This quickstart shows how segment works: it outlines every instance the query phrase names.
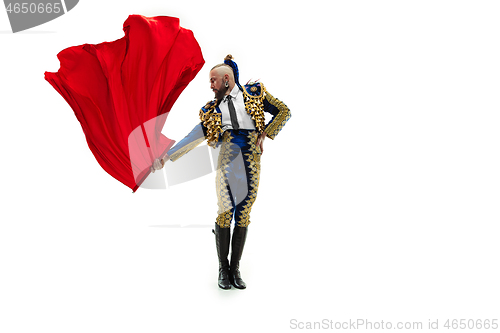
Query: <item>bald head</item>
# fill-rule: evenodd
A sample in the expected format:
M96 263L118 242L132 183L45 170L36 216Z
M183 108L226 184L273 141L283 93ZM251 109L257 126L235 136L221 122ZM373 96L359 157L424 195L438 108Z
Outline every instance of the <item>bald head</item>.
M233 82L234 82L234 74L232 68L228 65L224 64L221 64L214 66L211 71L212 73L212 71L217 75L221 77L224 77L227 73L229 79Z
M209 76L211 85L211 88L214 92L218 100L222 100L223 96L229 94L235 86L235 83L233 71L231 67L225 64L221 64L214 66L210 72Z

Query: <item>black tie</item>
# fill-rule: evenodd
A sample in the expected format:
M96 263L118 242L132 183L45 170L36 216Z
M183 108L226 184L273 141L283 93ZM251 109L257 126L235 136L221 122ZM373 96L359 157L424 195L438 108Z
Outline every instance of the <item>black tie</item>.
M238 130L239 128L238 122L236 114L236 111L230 95L227 96L229 112L230 112L231 123L234 130Z

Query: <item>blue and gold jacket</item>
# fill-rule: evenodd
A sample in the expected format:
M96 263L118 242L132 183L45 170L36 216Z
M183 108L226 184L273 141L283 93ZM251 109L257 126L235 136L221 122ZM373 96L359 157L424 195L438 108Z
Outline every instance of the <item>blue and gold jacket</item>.
M259 133L265 132L267 137L274 139L286 123L292 117L289 108L282 102L271 95L266 89L262 83L257 83L251 82L243 87L243 96L246 110L254 122L256 128ZM218 100L211 100L199 112L201 122L182 140L167 152L173 162L197 146L206 139L209 146L216 148L217 144L221 142L222 132L222 114L218 106ZM273 117L266 126L265 122L265 117L264 112L270 113Z

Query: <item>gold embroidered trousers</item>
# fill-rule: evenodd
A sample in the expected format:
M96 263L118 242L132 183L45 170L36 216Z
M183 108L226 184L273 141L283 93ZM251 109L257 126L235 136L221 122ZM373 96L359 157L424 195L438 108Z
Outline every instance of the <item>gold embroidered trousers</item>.
M247 227L250 222L250 213L252 206L256 199L258 189L260 174L260 164L261 150L256 144L258 136L258 132L253 130L226 130L223 134L218 159L218 164L216 176L216 187L218 202L218 214L216 222L221 228L229 228L234 215L235 224L241 227Z

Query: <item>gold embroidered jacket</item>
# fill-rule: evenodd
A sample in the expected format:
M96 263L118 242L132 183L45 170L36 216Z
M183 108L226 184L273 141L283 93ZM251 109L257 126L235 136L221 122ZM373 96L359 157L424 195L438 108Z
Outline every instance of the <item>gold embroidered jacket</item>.
M267 137L274 139L286 123L292 117L289 108L282 102L271 95L267 90L262 83L251 83L243 87L243 96L246 110L254 122L256 128L259 133L265 131ZM197 146L207 138L208 145L214 148L221 139L222 135L222 114L218 106L217 100L212 100L202 107L199 113L201 123L194 128L188 135L171 149L169 150L168 154L173 162L174 161ZM269 112L273 117L266 126L264 112Z

